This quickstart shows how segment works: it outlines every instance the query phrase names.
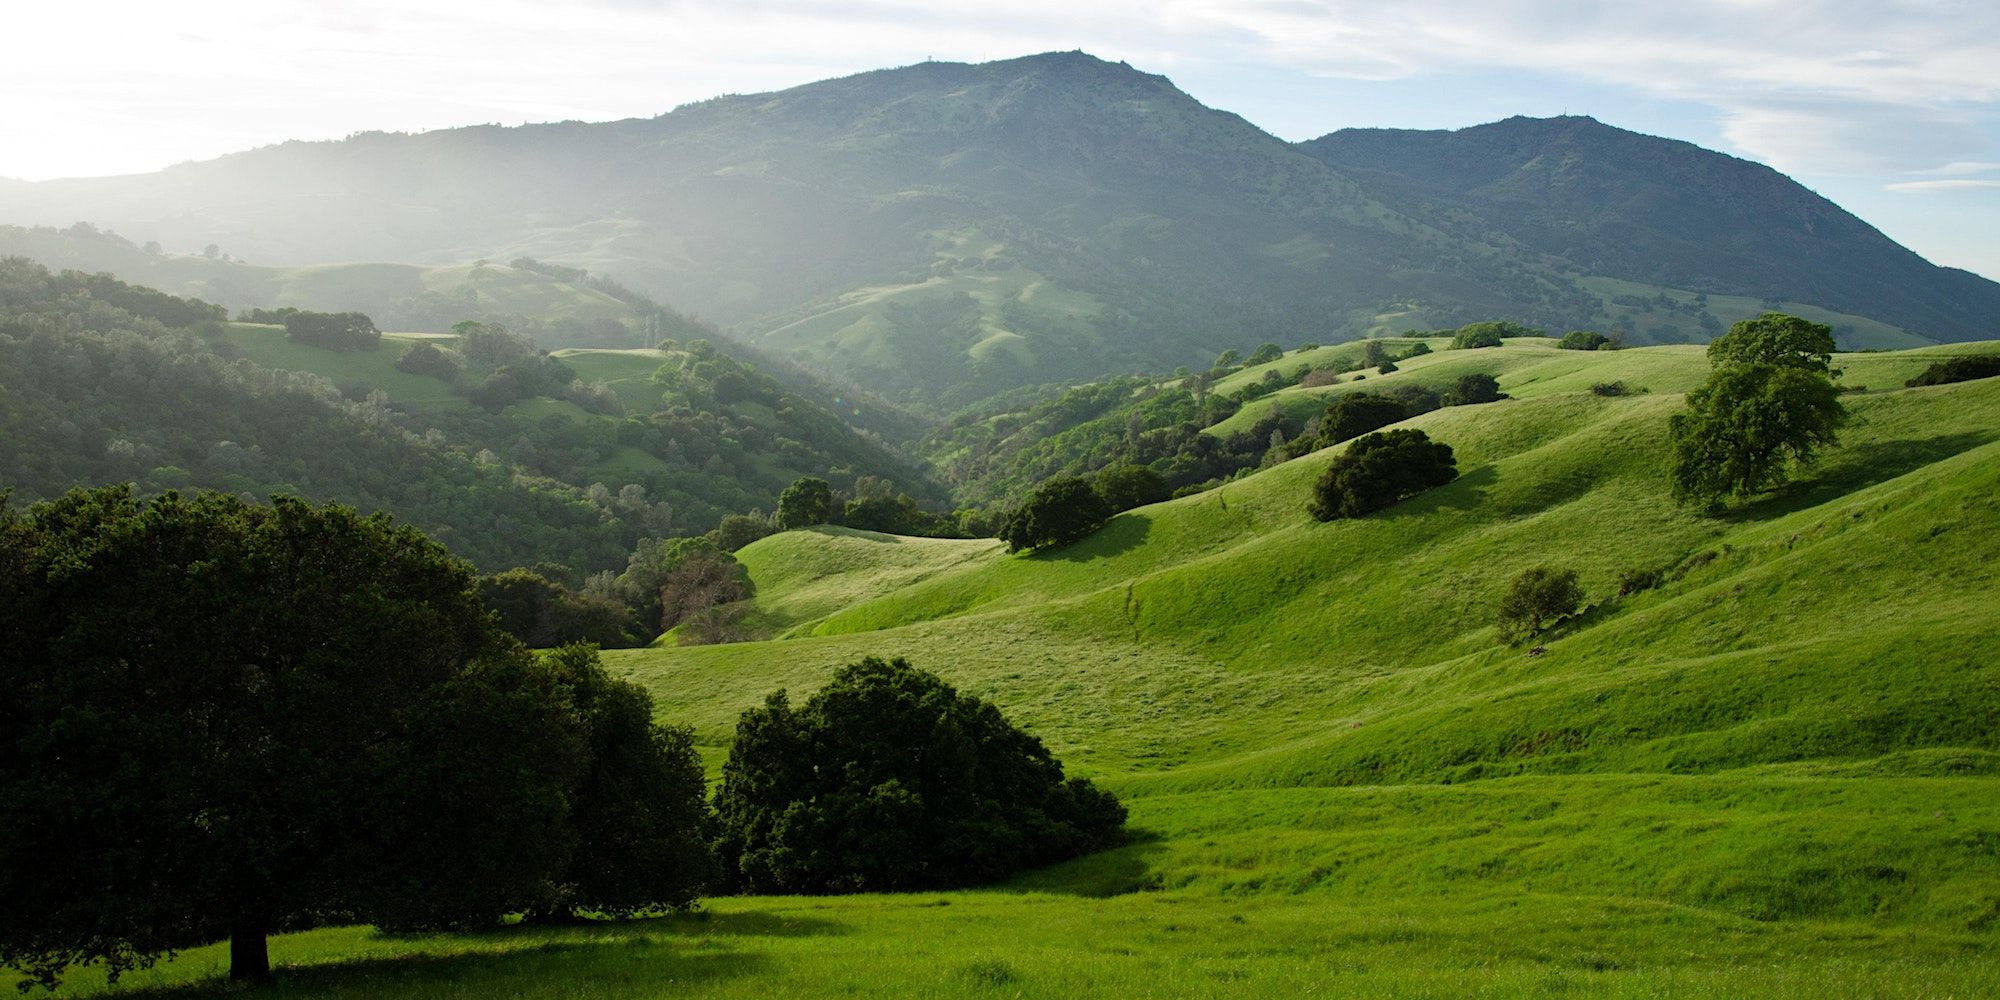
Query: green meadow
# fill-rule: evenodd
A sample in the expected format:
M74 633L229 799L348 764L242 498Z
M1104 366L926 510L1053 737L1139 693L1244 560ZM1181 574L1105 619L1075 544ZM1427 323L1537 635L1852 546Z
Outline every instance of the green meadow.
M712 770L721 765L737 714L780 687L800 698L862 655L901 656L998 705L1079 773L1117 792L1132 810L1128 845L977 891L838 898L723 898L656 920L409 938L338 928L274 939L280 996L684 996L1987 997L2000 989L2000 379L1904 390L1901 382L1946 354L2000 351L1996 343L1838 357L1852 418L1839 447L1786 487L1710 515L1671 506L1663 474L1667 419L1708 370L1699 346L1571 353L1525 339L1494 350L1436 351L1362 383L1276 393L1277 404L1314 410L1338 391L1495 373L1509 400L1430 412L1408 422L1456 450L1460 479L1366 519L1320 524L1305 515L1306 492L1333 452L1310 455L1194 496L1121 514L1090 540L1053 552L1008 557L997 542L900 538L830 527L773 535L738 553L756 588L747 619L765 641L606 652L606 664L652 690L663 719L693 725ZM1590 605L1528 646L1505 646L1493 630L1494 607L1514 576L1537 564L1577 571ZM226 949L205 948L124 981L119 991L220 994ZM1618 381L1631 391L1606 397L1588 387ZM79 975L70 995L105 992Z

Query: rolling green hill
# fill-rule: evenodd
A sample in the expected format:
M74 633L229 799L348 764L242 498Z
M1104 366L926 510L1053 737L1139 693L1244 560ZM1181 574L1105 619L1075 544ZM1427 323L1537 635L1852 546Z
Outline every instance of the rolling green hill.
M1841 357L1853 419L1839 448L1789 487L1707 517L1670 506L1662 473L1666 419L1707 366L1691 347L1560 353L1526 340L1468 354L1497 367L1514 399L1434 411L1409 421L1457 450L1459 481L1364 519L1318 524L1304 514L1305 490L1332 452L1315 453L1197 495L1120 514L1098 535L1066 549L1010 558L993 541L912 539L825 527L770 536L740 551L758 590L751 607L771 642L606 652L607 663L653 690L663 718L690 723L717 766L738 713L780 686L800 696L861 655L906 656L1027 725L1077 772L1117 791L1131 808L1132 843L987 890L877 897L716 899L701 914L630 924L401 938L333 928L273 941L290 992L366 998L434 989L483 998L587 979L589 996L1135 996L1981 997L2000 987L2000 634L1993 626L2000 541L2000 379L1896 389L1944 352L2000 352L2000 343ZM1493 608L1513 575L1540 563L1578 571L1591 606L1528 649L1500 643ZM141 989L214 974L221 957L212 948L132 980ZM1649 386L1649 392L1601 397L1584 386L1609 380Z
M355 136L338 142L289 143L130 178L64 180L0 187L0 221L67 226L80 219L186 253L208 246L282 269L130 252L111 270L229 303L342 304L364 293L410 330L477 316L544 316L565 335L548 346L645 346L615 309L585 287L546 286L497 263L531 256L604 275L721 324L761 350L851 381L937 418L1011 389L1200 364L1230 345L1341 341L1506 317L1536 328L1622 330L1629 344L1703 342L1735 320L1777 307L1834 325L1846 348L1897 348L1994 336L2000 284L1928 263L1779 173L1720 154L1579 119L1514 119L1452 133L1344 132L1293 145L1194 100L1164 78L1071 51L976 65L928 62L762 94L715 97L650 119Z

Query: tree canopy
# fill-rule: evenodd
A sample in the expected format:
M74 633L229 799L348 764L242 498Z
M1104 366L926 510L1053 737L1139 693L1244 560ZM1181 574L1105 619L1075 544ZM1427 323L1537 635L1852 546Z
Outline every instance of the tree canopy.
M827 523L833 518L834 500L830 484L822 478L803 477L796 480L780 494L776 514L776 525L781 530L792 530Z
M1729 496L1749 496L1786 482L1792 470L1811 465L1823 448L1834 446L1847 415L1833 381L1840 373L1829 365L1836 348L1829 327L1787 315L1767 312L1755 320L1740 321L1707 348L1713 369L1706 383L1688 394L1686 410L1673 416L1668 427L1673 451L1667 467L1673 499L1689 505L1709 505Z
M1457 476L1455 459L1449 446L1431 441L1422 430L1400 429L1365 435L1353 441L1335 458L1315 484L1308 512L1321 521L1365 516L1429 489L1452 482Z
M1503 638L1512 643L1538 634L1548 624L1576 612L1586 599L1574 570L1555 570L1548 567L1534 567L1524 571L1512 582L1499 607L1496 618L1497 627Z
M482 607L469 570L415 531L332 504L320 509L280 496L268 508L216 493L139 502L125 486L74 492L26 513L0 508L0 737L0 941L0 960L49 985L71 964L102 961L114 975L174 949L230 938L234 977L267 976L266 934L338 919L396 927L475 926L510 912L623 904L570 867L593 853L656 850L649 835L588 838L578 830L599 770L693 767L692 757L668 739L635 751L633 739L601 741L640 758L599 758L597 704L642 697L576 665L558 671L503 634ZM687 902L685 884L644 889L661 906Z
M1079 541L1101 528L1114 513L1111 505L1089 482L1079 478L1063 477L1046 481L1021 505L1008 513L1000 531L1000 538L1006 542L1010 553L1054 547Z
M1010 724L996 708L899 659L868 658L841 669L829 684L796 709L781 690L741 717L715 802L719 838L715 849L725 875L744 891L818 893L908 890L977 884L1110 846L1120 839L1126 810L1112 796L1082 779L1065 779L1062 767L1036 739Z

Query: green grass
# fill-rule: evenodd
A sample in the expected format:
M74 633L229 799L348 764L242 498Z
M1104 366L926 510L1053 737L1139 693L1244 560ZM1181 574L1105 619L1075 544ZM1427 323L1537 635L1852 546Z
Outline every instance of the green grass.
M362 382L387 393L394 401L459 406L467 405L463 399L452 395L450 384L434 378L398 371L394 364L420 335L385 334L374 351L333 351L288 340L282 327L256 324L227 323L221 340L246 358L266 368L317 373L340 386Z
M1410 422L1457 450L1460 480L1364 520L1317 524L1303 513L1307 487L1334 452L1309 455L1210 492L1122 514L1095 537L1057 552L1008 557L993 542L898 539L835 528L783 533L741 550L757 591L750 619L779 639L734 645L607 652L606 663L654 691L663 718L692 724L711 768L721 761L737 715L780 686L802 695L861 655L902 656L999 705L1080 773L1114 788L1132 809L1133 843L983 891L835 899L720 899L707 918L398 940L346 929L286 937L275 944L286 995L1000 996L1973 997L2000 994L2000 579L2000 380L1894 389L1943 350L1842 357L1853 418L1840 447L1790 486L1706 517L1665 502L1665 421L1706 369L1698 347L1583 354L1527 343L1413 359L1406 372L1489 364L1515 399L1424 414ZM1592 606L1527 649L1502 645L1491 628L1497 599L1517 572L1537 563L1577 569ZM221 992L211 948L131 984ZM1621 576L1659 570L1658 586L1619 598ZM1615 379L1652 391L1604 398L1583 387Z

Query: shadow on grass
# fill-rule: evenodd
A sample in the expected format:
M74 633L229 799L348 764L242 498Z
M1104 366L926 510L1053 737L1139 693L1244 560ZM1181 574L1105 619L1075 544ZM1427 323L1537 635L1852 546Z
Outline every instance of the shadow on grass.
M452 954L415 954L278 965L270 986L254 992L259 997L397 997L417 995L531 996L545 991L551 983L591 982L594 997L658 997L662 989L753 976L767 971L771 965L764 955L716 946L706 938L695 942L663 940L637 929L652 921L604 925L625 933L577 940L574 933L563 933L563 940L531 940L549 929L521 927L511 938L503 934L462 935L439 940L443 948L458 942L474 945L468 952ZM194 982L99 994L124 998L179 998L244 995L242 985L218 977Z
M1485 465L1458 477L1448 484L1425 491L1367 516L1390 520L1423 515L1443 509L1465 510L1478 507L1486 502L1486 488L1497 483L1498 477L1494 465Z
M1037 560L1080 562L1117 555L1143 545L1150 532L1151 516L1127 512L1115 516L1102 528L1091 536L1059 549L1034 553L1029 558Z
M1721 520L1736 523L1771 520L1827 503L1853 492L1893 479L1995 441L2000 435L1990 432L1970 432L1919 439L1879 442L1841 447L1828 453L1816 468L1767 496L1740 507L1726 509L1715 516Z
M1105 898L1161 888L1152 864L1166 851L1160 835L1152 830L1129 830L1126 843L1117 847L1027 873L991 890L997 892L1040 892L1091 898Z

